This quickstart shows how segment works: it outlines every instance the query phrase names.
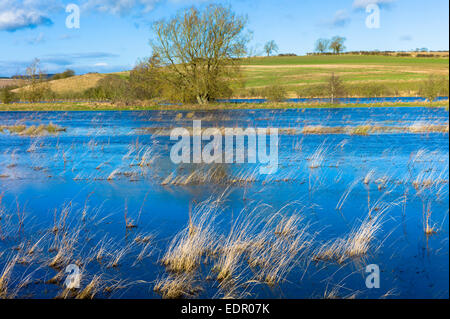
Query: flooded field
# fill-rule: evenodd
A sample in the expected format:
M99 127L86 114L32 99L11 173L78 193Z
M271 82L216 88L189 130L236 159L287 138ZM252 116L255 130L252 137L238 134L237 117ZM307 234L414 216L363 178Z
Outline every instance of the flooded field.
M295 298L449 298L449 170L448 111L442 108L382 108L199 111L49 112L0 112L0 297L9 298ZM200 120L203 128L278 128L278 168L275 174L261 175L258 164L173 164L169 152L176 141L170 141L170 130L177 127L192 128L194 120ZM380 288L367 288L367 265L378 265ZM78 273L79 288L68 289L67 281Z

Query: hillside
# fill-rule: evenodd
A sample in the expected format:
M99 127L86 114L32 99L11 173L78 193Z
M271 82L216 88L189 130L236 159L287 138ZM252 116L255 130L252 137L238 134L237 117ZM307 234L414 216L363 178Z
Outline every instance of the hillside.
M82 92L85 90L96 86L99 80L107 75L95 73L90 73L82 75L78 76L74 76L69 78L54 80L48 82L52 91L61 94L73 92ZM17 92L21 90L20 88L12 91Z

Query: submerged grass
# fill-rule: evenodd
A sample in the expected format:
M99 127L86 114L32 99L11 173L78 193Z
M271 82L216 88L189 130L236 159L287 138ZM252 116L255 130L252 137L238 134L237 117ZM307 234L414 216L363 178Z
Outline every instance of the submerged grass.
M307 252L312 248L314 236L309 233L309 225L304 222L300 211L295 211L289 215L288 210L294 203L289 204L274 213L269 205L256 205L252 210L244 209L234 221L229 231L225 234L220 234L214 226L221 211L217 206L216 202L207 201L200 204L190 220L189 225L178 234L171 243L161 261L168 268L169 276L159 280L154 288L165 297L169 297L189 295L192 290L193 275L199 268L202 262L206 265L210 265L212 272L209 278L216 278L223 298L228 298L247 295L249 286L259 283L273 286L285 281L292 269L298 266L307 259Z
M369 251L377 233L381 230L385 213L395 204L393 203L389 204L376 202L372 207L367 216L361 223L359 226L355 226L346 237L340 238L327 242L318 248L313 257L314 260L334 261L338 263L344 263L348 258L364 257Z
M191 272L200 266L202 260L205 256L214 254L215 249L214 244L216 241L214 227L214 221L218 213L221 200L219 199L215 200L211 199L197 205L190 217L188 226L174 237L167 251L161 261L171 272Z
M449 125L439 125L428 123L418 123L408 126L391 126L369 125L370 124L355 126L336 126L330 127L318 125L319 126L305 126L301 131L302 134L307 135L325 135L336 134L359 135L363 136L373 134L379 134L384 133L384 134L407 133L415 134L426 133L449 133Z
M16 255L15 257L13 257L8 260L0 273L0 299L4 299L8 297L8 293L9 285L12 275L13 270L17 262L18 258Z
M50 134L50 135L54 134L58 134L60 132L66 131L66 129L57 125L50 123L51 124L43 125L45 124L27 126L22 124L14 125L4 125L0 126L0 133L8 132L10 134L25 136L40 136Z
M157 280L154 287L154 291L162 295L163 298L168 299L174 299L194 297L196 295L202 290L195 280L192 274L184 273L182 274L172 274L165 277Z

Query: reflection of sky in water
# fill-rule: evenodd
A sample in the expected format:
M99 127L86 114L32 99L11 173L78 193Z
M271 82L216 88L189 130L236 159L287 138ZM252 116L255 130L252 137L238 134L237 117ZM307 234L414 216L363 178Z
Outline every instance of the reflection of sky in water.
M68 129L57 136L25 137L0 134L0 189L4 194L3 203L6 209L14 211L17 202L24 206L29 220L25 224L25 231L36 240L46 227L53 225L53 210L71 203L74 213L88 205L93 222L86 226L89 240L83 247L87 251L106 235L114 239L115 249L125 245L138 233L157 233L153 256L133 265L138 248L131 252L119 269L109 269L89 264L88 273L104 272L107 277L124 277L130 280L153 281L165 272L157 262L171 237L187 223L189 200L199 201L224 190L228 185L160 185L169 174L183 176L200 167L187 165L179 167L171 163L169 157L171 143L168 136L153 136L141 128L192 127L192 119L202 119L202 126L301 128L306 125L351 126L365 124L395 126L412 125L416 123L448 124L448 111L432 108L361 108L357 109L251 110L195 112L159 111L133 112L0 112L0 125L55 123ZM292 200L308 207L303 212L313 231L318 232L317 243L344 236L367 215L368 195L371 201L400 202L387 213L379 238L383 242L380 250L371 252L361 264L352 263L341 265L312 262L305 268L297 267L288 275L288 281L277 288L259 287L252 289L255 297L322 297L327 286L343 285L343 296L359 290L359 297L379 297L390 291L401 297L448 297L448 134L383 134L364 136L338 135L279 135L279 166L276 174L269 176L256 175L255 183L232 185L219 228L225 230L231 218L244 207L263 202L279 208ZM381 288L372 290L365 289L363 264L378 263L382 271ZM112 295L116 297L158 297L149 285L138 284ZM247 176L256 169L255 165L236 164L224 166L224 178L232 180L241 175ZM432 220L440 232L428 238L423 234L423 202L431 204ZM38 297L53 297L57 288L41 284L26 289ZM412 182L428 179L441 181L418 195ZM138 228L126 232L124 226L124 207L134 219L140 216ZM4 250L17 244L17 238L0 241L0 251ZM313 155L322 150L319 168L310 169ZM217 290L208 283L200 296L211 297ZM335 208L350 186L355 183L339 211ZM53 274L51 269L40 269L36 274L44 276ZM371 170L373 174L368 186L361 182ZM4 259L0 259L0 270Z

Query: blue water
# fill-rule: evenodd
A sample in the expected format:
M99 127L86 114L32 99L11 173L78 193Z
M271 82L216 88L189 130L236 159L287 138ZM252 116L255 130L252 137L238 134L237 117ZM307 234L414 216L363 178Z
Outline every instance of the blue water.
M448 111L441 108L419 108L383 108L195 111L193 115L188 112L166 111L80 112L0 112L0 125L53 123L65 127L66 131L53 136L29 137L0 133L0 242L0 272L10 259L38 242L38 252L26 262L15 266L10 284L10 293L29 275L29 283L17 290L15 297L52 298L63 291L63 284L45 283L59 272L48 265L55 239L51 230L59 213L67 208L67 229L79 230L79 237L67 262L76 263L83 261L82 287L95 275L101 274L106 287L119 280L125 281L124 288L109 292L102 290L96 296L102 298L161 298L153 289L155 281L169 274L160 261L173 237L189 223L189 206L211 197L216 198L226 190L228 196L216 221L216 232L226 234L232 222L243 208L254 208L265 203L273 208L262 212L263 218L289 203L299 210L314 236L313 249L328 241L343 237L368 216L368 193L371 203L393 203L384 216L381 230L377 234L367 255L338 264L330 261L312 261L312 251L287 273L282 283L273 287L263 283L250 286L248 298L322 298L327 290L339 286L339 296L344 297L356 294L357 298L449 298L448 187L449 148L448 133L349 135L279 135L279 171L269 176L256 174L253 183L239 184L214 182L183 185L164 185L163 181L171 174L182 176L199 167L187 165L181 167L171 162L169 157L170 149L174 142L165 134L155 134L158 130L179 127L192 127L192 119L202 120L202 127L256 127L301 128L307 125L342 126L372 125L405 126L420 124L448 125ZM195 272L196 281L204 288L194 297L220 297L217 281L210 278L214 259ZM369 264L378 264L381 271L380 289L368 289L365 285L365 267ZM254 172L256 164L229 164L224 167L226 179L231 180L243 172ZM424 234L423 204L428 205L432 213L430 219L437 232L430 236ZM152 234L149 254L138 260L144 245L133 243L136 236ZM129 247L118 267L108 267L108 258L123 247ZM414 186L414 181L430 176L437 182L420 192ZM105 243L105 250L110 252L101 263L91 256L98 250L98 243ZM310 169L311 158L320 147L325 155L317 168ZM137 228L125 229L124 212L137 223ZM351 189L341 208L336 208L350 187ZM363 181L369 171L373 172L367 186ZM252 279L252 270L245 270L246 279Z

